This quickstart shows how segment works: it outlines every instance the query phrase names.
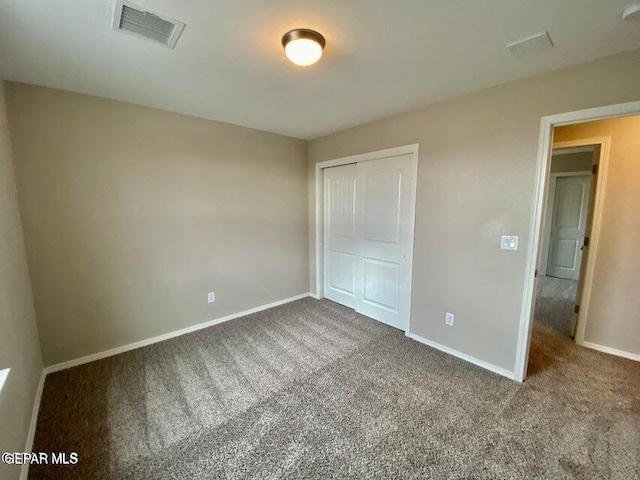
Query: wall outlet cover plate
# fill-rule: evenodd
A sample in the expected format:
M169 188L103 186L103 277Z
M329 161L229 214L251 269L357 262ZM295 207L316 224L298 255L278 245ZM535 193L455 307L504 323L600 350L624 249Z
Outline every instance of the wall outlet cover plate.
M453 326L455 318L455 315L451 313L447 312L445 318L445 323L450 326Z

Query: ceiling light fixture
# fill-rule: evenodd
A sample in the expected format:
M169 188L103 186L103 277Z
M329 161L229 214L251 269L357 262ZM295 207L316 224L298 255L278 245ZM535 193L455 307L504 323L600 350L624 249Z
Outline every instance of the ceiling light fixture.
M640 20L640 3L636 3L625 8L622 14L622 19L628 21L636 21Z
M307 29L295 29L286 33L282 38L282 43L286 55L292 63L302 66L306 66L314 64L321 58L326 42L323 36L319 33L315 31Z

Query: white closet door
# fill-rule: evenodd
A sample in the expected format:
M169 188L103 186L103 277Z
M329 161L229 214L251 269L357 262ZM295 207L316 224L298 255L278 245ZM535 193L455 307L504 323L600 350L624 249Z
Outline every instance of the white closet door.
M550 250L547 268L547 275L563 278L577 280L579 276L581 259L581 247L584 239L588 208L589 193L591 180L591 176L572 176L557 178L550 241Z
M409 325L413 222L416 178L416 160L412 154L408 154L324 169L324 297L354 309L360 313L406 331Z
M413 154L357 163L356 236L359 242L356 258L356 310L365 315L406 331L408 327L410 312L411 258L414 192L415 184Z
M358 247L356 240L356 164L340 166L324 169L324 203L323 207L324 213L324 296L329 299L352 308L356 308L355 291L355 277L356 259Z

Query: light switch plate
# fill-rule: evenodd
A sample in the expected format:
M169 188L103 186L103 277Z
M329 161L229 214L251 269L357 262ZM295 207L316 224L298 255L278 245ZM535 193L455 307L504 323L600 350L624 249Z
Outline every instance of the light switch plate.
M518 250L518 245L519 237L517 236L502 236L501 239L501 249L505 250L516 251Z

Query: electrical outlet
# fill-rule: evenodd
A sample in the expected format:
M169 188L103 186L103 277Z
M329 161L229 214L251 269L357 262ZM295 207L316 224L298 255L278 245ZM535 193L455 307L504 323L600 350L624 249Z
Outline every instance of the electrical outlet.
M455 315L451 313L447 312L445 317L445 321L446 325L451 326L455 325L454 324Z
M208 293L208 303L214 303L215 301L215 292L212 292Z

